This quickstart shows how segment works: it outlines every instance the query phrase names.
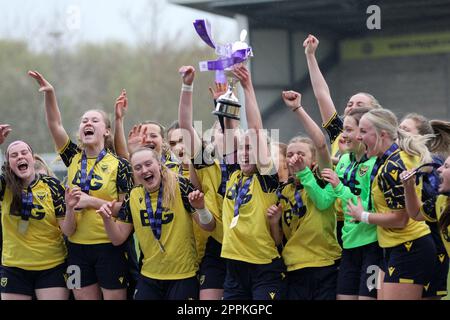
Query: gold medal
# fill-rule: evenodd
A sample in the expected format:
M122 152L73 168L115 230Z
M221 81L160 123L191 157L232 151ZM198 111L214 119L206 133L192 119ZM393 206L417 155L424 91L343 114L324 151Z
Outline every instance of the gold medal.
M29 225L29 220L20 219L18 223L18 232L23 235L26 233Z
M238 215L234 217L233 218L230 225L230 229L234 229L232 228L236 227L239 217L239 215Z

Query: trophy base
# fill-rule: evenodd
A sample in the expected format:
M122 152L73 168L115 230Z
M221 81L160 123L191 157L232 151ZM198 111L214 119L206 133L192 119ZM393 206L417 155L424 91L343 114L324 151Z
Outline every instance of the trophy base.
M240 117L238 116L223 112L218 111L214 111L211 113L217 116L220 116L236 120L240 121Z

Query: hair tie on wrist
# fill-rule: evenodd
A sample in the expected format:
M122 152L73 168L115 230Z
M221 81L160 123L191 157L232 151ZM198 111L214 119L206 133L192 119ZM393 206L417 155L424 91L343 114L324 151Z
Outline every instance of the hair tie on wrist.
M193 84L189 85L187 85L183 83L182 86L181 91L192 92L193 92Z

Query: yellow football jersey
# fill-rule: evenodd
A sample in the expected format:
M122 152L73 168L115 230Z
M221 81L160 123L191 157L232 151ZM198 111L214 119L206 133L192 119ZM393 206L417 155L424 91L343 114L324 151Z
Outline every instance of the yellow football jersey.
M174 280L190 278L195 275L198 268L196 260L197 256L193 231L193 220L191 214L195 210L189 205L188 194L193 191L193 186L189 181L181 176L179 176L179 188L176 189L176 194L175 199L169 208L163 208L160 243L162 244L164 251L161 249L153 233L151 226L149 217L146 209L145 190L142 186L138 186L132 189L125 199L118 217L119 221L127 223L132 223L143 254L143 265L141 270L141 274L150 278L164 280ZM150 196L153 212L156 212L158 195L159 191L150 193Z
M217 159L211 159L208 163L203 157L206 150L202 147L197 154L191 159L193 166L202 190L205 196L205 205L215 218L216 228L211 232L207 232L201 229L196 232L199 228L194 225L194 231L196 235L197 249L200 261L203 258L207 240L209 236L213 237L217 242L222 243L223 239L223 233L222 212L223 200L226 184L222 191L222 175L225 174L228 176L236 169L236 165L225 165L221 165ZM222 166L227 171L222 173ZM228 180L225 176L225 182Z
M58 180L52 177L42 175L32 183L30 187L33 198L31 214L27 228L25 233L19 233L18 228L21 217L20 212L11 212L12 194L10 189L6 186L5 179L1 175L0 180L1 219L3 235L2 265L10 267L15 267L27 270L46 270L57 266L63 263L67 254L63 236L58 223L58 219L63 219L65 214L64 189Z
M446 208L449 203L449 196L440 194L438 197L429 199L423 203L420 209L421 213L423 214L427 221L431 222L435 222L439 221L441 217L443 212ZM450 227L447 227L447 232L442 232L439 227L439 232L447 253L450 257L450 242L449 231Z
M336 233L336 218L334 204L336 198L330 184L324 190L317 186L313 191L320 193L323 203L328 202L329 206L320 210L308 194L308 190L312 192L312 188L301 186L291 182L280 187L280 202L283 208L282 221L283 232L287 240L282 252L282 256L287 267L288 272L309 267L321 267L333 265L341 256L341 248L337 242ZM294 193L301 197L301 203L298 203Z
M202 188L203 193L205 194L205 202L206 206L210 212L214 215L216 222L216 227L214 231L210 233L213 238L220 243L222 243L223 235L222 212L223 198L224 194L220 191L221 180L222 174L219 162L216 159L212 165L194 165L195 171Z
M276 190L278 186L278 175L263 175L256 173L250 177L244 176L241 170L237 170L231 175L226 187L226 195L223 202L223 210L222 214L223 224L223 240L221 257L237 260L255 264L268 264L275 258L280 256L270 232L270 228L266 213L269 207L277 203L277 199ZM248 179L252 179L247 193L243 199L242 203L239 209L238 221L233 228L231 224L234 216L234 208L237 195L237 186L241 177L243 186Z
M118 200L120 194L124 194L130 190L133 184L132 179L131 167L127 161L115 155L108 151L105 157L95 166L94 171L90 185L89 195L107 201ZM78 244L98 244L111 242L106 233L101 216L96 213L96 209L89 208L76 212L76 231L68 240ZM81 166L81 159L82 155L81 151L70 139L67 143L59 152L63 161L68 169L68 183L69 187L80 186ZM87 158L87 172L90 172L96 161L96 158Z
M381 213L387 213L402 209L405 209L405 202L403 185L399 176L402 171L407 170L411 170L419 166L420 162L418 157L411 156L397 148L397 151L393 152L379 168L378 172L373 181L371 186L371 190L374 212ZM430 229L423 220L421 222L409 219L405 228L384 228L377 225L377 233L380 246L384 248L397 246L405 242L417 239L430 233ZM421 199L422 182L416 188L416 192Z

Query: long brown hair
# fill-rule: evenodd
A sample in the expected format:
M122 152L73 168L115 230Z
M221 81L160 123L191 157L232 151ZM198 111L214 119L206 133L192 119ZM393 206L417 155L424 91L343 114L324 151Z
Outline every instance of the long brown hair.
M152 154L153 159L157 161L160 167L161 175L161 180L163 187L163 206L168 208L172 205L175 198L177 185L177 175L161 163L161 159L159 155L155 150L145 147L141 147L133 152L130 156L130 163L134 155L140 152L146 151Z
M446 206L443 212L442 213L440 218L438 222L440 230L443 236L446 241L450 241L448 233L448 229L447 229L450 224L450 197L447 197L447 201Z
M435 136L431 143L430 150L431 152L439 154L446 158L450 155L450 122L439 120L430 120L430 124L433 130Z
M18 141L11 143L8 147L5 153L5 158L4 163L2 166L2 173L5 178L6 185L10 190L12 194L12 201L10 209L10 213L20 213L22 208L22 191L24 187L23 181L13 172L10 166L9 159L9 149L11 145ZM25 142L21 141L27 145L29 149L33 156L34 156L33 150L29 144Z

